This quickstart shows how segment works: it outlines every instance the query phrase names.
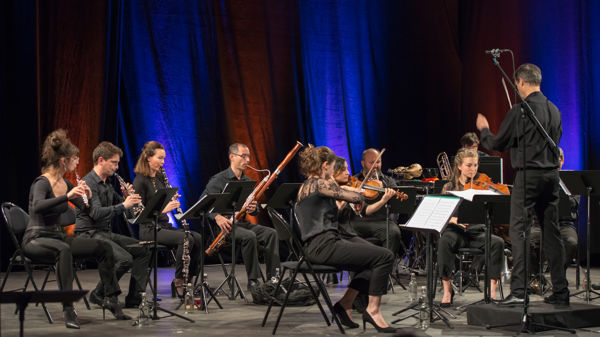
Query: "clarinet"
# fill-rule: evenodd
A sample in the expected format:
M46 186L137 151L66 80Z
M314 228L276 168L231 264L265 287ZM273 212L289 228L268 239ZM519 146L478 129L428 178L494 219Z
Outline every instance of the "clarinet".
M189 288L190 284L188 284L189 270L190 263L191 259L189 249L189 238L190 232L189 225L185 219L181 220L181 224L184 230L185 235L184 237L182 258L183 264L182 273L183 271L184 285L184 298L186 299L191 298L192 294ZM167 177L164 167L160 167L160 171L163 177L163 182L166 188L172 188ZM180 207L176 207L176 214L183 215L183 211ZM189 301L189 306L194 306L193 301ZM185 308L188 309L194 309L193 308Z
M85 192L82 196L83 203L84 203L86 207L89 207L89 203L87 194ZM77 185L79 186L81 182L80 176L78 175L77 171L75 171L76 181Z
M115 172L114 174L123 190L123 197L126 199L130 194L134 194L135 192L132 188L128 188L125 181L124 180L120 175ZM132 223L136 222L135 221L145 208L143 204L140 203L140 204L132 206L132 210L134 217L131 219L127 219L128 222Z

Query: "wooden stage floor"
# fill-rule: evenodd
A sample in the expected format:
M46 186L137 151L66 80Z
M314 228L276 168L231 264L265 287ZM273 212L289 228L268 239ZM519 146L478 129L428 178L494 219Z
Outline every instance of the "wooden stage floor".
M108 311L106 320L102 321L102 310L93 304L91 310L87 310L82 301L75 304L81 325L81 330L67 329L64 325L60 303L49 303L48 308L55 320L55 324L49 324L39 306L29 305L25 314L25 336L62 336L79 335L88 337L99 336L126 336L130 337L169 336L267 336L271 333L278 309L271 313L266 328L260 327L266 307L247 303L240 299L232 301L219 294L219 299L225 309L221 310L212 302L209 306L209 314L200 311L185 315L196 321L193 324L175 317L170 317L155 321L149 321L147 325L142 327L132 327L133 321L116 321ZM316 305L305 307L290 307L285 310L282 321L277 332L277 336L336 336L340 334L335 325L327 326L323 320ZM415 319L409 319L394 325L406 332L421 336L511 336L515 333L507 330L487 330L481 327L468 326L465 313L449 320L455 328L451 329L438 320L426 331L414 329ZM397 285L394 292L383 297L383 312L388 323L395 319L392 313L408 305L408 293ZM15 304L2 304L0 308L0 336L18 336L19 328L18 315L14 315ZM163 298L161 306L168 310L173 310L179 301L170 297L170 283L173 276L173 269L165 268L159 270L159 297ZM93 289L98 279L97 270L91 269L78 272L79 277L85 289ZM225 278L219 265L206 266L210 286L215 287ZM470 287L462 296L456 296L455 305L470 303L481 298L483 294ZM15 289L24 286L25 272L13 272L10 277L5 290ZM342 285L327 287L334 302L343 294L347 280L345 276ZM346 334L365 336L380 335L370 325L364 333L361 325L360 329L346 330ZM600 336L600 327L577 331L577 336ZM245 291L246 279L244 266L238 266L235 271ZM571 334L555 331L549 331L535 334L539 336L566 336ZM575 268L568 271L568 276L572 291L574 291ZM593 281L600 282L600 269L594 269L591 274ZM125 275L120 283L122 289L127 290L129 275ZM126 313L135 318L137 314L137 309L125 309ZM35 272L36 281L41 284L43 272ZM425 285L425 277L418 277L419 285ZM51 290L56 289L56 285L53 281L46 289ZM542 301L540 296L532 296L531 301ZM359 313L354 313L355 321L359 322ZM176 311L184 316L184 309ZM600 299L591 302L600 305ZM124 295L120 295L120 301L124 301ZM571 301L583 302L580 298ZM505 286L505 295L509 287Z

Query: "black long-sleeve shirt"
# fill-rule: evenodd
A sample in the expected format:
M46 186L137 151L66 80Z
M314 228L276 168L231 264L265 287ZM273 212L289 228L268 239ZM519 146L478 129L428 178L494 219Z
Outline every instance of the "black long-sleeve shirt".
M166 187L162 178L157 175L156 177L151 177L140 175L136 175L132 185L134 189L141 197L143 205L146 205L149 200L155 195L158 189L162 189ZM166 214L161 213L158 218L159 225L164 228L168 228L172 227ZM150 222L146 224L151 224Z
M525 126L524 138L523 135L523 124L521 116L521 108L523 103L519 103L514 105L508 112L497 133L495 136L487 127L481 131L481 145L487 149L495 151L503 151L510 150L512 168L519 169L554 169L559 167L559 160L545 140L533 122L526 116L524 120ZM557 145L560 140L562 135L561 114L557 107L545 97L542 93L538 91L530 94L525 100L531 107L534 113L546 131ZM526 166L523 161L522 149L518 144L524 140L526 141Z
M123 197L117 193L113 186L112 181L113 177L108 177L105 182L98 176L93 169L82 179L92 191L92 197L90 201L91 207L88 209L78 209L76 221L76 232L84 232L92 230L107 231L111 231L111 220L113 216L123 214L126 210L123 204Z
M243 181L254 181L243 173L239 179L236 176L231 167L229 167L211 177L208 182L205 189L202 193L202 197L207 194L211 194L222 193L224 189L228 182ZM209 213L208 218L214 221L218 213ZM256 211L249 215L254 215L258 212Z
M62 239L66 237L62 231L62 227L75 223L75 212L72 208L68 206L68 199L67 194L75 186L65 178L64 180L67 185L67 193L61 196L55 196L50 181L44 176L40 176L35 179L30 188L29 201L29 220L23 242L23 244L37 237L48 237ZM76 198L71 201L79 208L85 208L82 198Z

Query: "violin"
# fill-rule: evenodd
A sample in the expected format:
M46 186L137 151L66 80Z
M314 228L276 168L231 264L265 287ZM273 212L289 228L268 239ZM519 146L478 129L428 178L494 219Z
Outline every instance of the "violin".
M510 192L508 186L503 184L494 183L491 178L487 175L483 173L479 173L475 178L468 181L464 186L465 190L469 189L482 190L491 190L505 194L510 196Z
M348 186L359 189L363 189L360 193L364 195L365 199L372 200L378 197L380 193L385 193L385 188L383 187L383 183L379 180L374 179L370 179L364 182L353 176L349 178ZM395 198L403 201L408 199L408 196L404 193L396 190Z

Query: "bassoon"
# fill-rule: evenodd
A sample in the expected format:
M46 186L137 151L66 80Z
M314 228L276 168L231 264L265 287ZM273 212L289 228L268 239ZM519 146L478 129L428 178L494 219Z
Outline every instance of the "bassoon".
M240 221L246 214L249 206L254 200L258 200L274 181L285 167L293 158L303 145L299 142L297 142L293 149L289 152L273 173L267 176L257 184L257 185L247 198L239 212L235 216L235 221ZM206 250L206 254L210 256L216 253L226 242L227 235L222 229L219 234Z

